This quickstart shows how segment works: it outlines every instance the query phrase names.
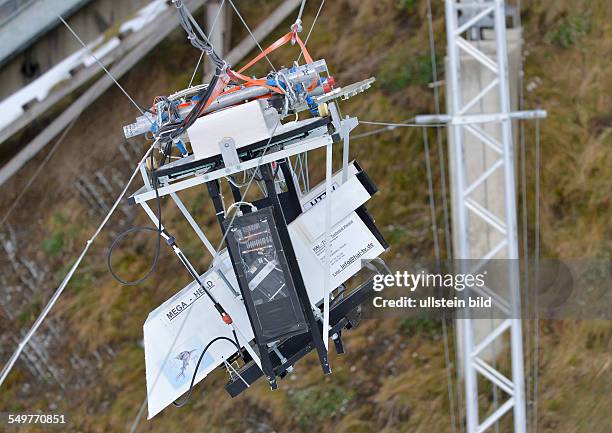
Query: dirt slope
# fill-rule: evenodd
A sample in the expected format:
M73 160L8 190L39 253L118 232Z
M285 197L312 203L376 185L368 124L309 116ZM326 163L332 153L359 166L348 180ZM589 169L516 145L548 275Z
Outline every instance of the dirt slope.
M230 399L223 389L225 375L219 372L196 390L192 404L182 409L169 408L151 422L142 421L138 431L163 432L201 431L206 432L451 432L449 404L440 327L438 323L390 320L367 321L346 336L348 355L331 358L334 374L323 378L313 356L305 359L275 393L260 382L237 399ZM544 254L563 258L589 256L609 259L612 251L610 210L611 76L612 39L609 7L602 1L558 1L545 7L534 1L522 2L526 44L526 107L544 106L551 115L542 125L542 237ZM174 257L164 250L156 274L140 286L120 287L105 269L105 251L113 235L125 226L145 223L140 211L119 212L92 251L54 312L52 323L41 330L51 343L40 345L57 373L46 381L37 378L21 360L0 393L0 411L58 410L69 415L69 432L127 432L145 396L144 364L141 327L148 313L188 281ZM17 262L38 262L43 276L28 288L24 281L34 278L3 251L0 263L5 302L0 319L2 360L8 358L18 329L28 328L101 216L79 196L75 183L79 175L93 180L96 171L125 180L132 168L120 153L121 127L138 114L117 89L112 89L85 112L3 229L4 240L12 238L17 246ZM366 94L342 104L342 111L366 120L399 121L433 110L427 37L426 2L409 0L339 0L326 3L309 43L314 58L325 58L339 83L344 84L376 75L378 84ZM539 432L610 432L612 325L608 322L564 322L541 323L539 378ZM387 258L433 257L421 130L405 128L354 141L352 151L381 189L368 207L392 246ZM185 87L199 54L177 32L122 79L122 84L140 102ZM209 225L214 244L219 238L216 222L204 188L182 195L199 221ZM120 255L122 270L137 276L147 268L146 255L152 244L144 238ZM39 155L3 188L0 203L6 210L44 155ZM175 231L188 253L204 268L208 258L184 225ZM235 2L252 26L273 5L259 0ZM433 2L439 63L444 50L443 4ZM529 179L533 181L533 129L527 128ZM166 204L163 215L169 225L181 224L176 211ZM310 0L303 21L308 29L319 3ZM288 64L295 52L271 56L275 64ZM289 29L289 21L265 42L269 43ZM246 34L234 21L235 40ZM437 173L438 161L433 150L433 163ZM361 126L357 133L373 129ZM530 206L534 199L530 183ZM443 227L441 211L438 226Z

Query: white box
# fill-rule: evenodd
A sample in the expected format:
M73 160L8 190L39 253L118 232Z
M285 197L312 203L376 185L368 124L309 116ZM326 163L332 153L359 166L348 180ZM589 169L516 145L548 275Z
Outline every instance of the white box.
M256 100L247 103L217 111L199 118L194 123L187 131L194 155L194 160L206 159L220 154L219 143L228 138L233 139L237 149L255 143L269 139L273 130L279 119L278 114L274 108L267 108L266 100Z

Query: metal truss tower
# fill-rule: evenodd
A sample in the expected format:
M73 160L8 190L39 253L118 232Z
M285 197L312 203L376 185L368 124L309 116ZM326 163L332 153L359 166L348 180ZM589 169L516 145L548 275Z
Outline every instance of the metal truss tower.
M467 433L485 432L513 410L514 433L526 433L526 410L518 258L519 260L512 121L546 116L544 111L511 111L505 2L501 0L445 0L447 43L447 108L450 114L417 116L416 121L423 124L444 122L449 124L449 144L451 148L451 174L453 186L453 207L455 250L454 258L459 260L463 268L460 272L475 272L492 259L505 258L509 264L504 283L505 297L494 293L488 288L474 289L475 294L492 298L495 309L504 317L489 324L484 333L475 333L476 319L472 318L468 309L465 317L458 320L462 371L465 384L465 409ZM479 378L489 381L494 388L502 390L508 397L481 420L482 407L480 403L478 387ZM502 340L508 336L511 364L511 376L507 377L486 359L496 341ZM467 61L486 71L485 79L473 96L465 97L462 84L468 77L464 70ZM474 145L481 147L490 159L479 172L475 174L469 159L473 157ZM486 29L491 42L487 53L474 41ZM491 182L496 183L495 200L482 200L482 191ZM485 230L487 241L476 244L475 240ZM492 358L498 356L494 348ZM477 263L475 270L470 263Z
M510 99L505 6L502 0L482 2L458 2L454 0L445 0L450 87L453 93L450 97L450 103L452 144L455 152L454 182L457 191L455 202L458 229L456 259L491 259L500 254L511 261L518 259L518 239L513 152L512 121L508 115L510 111ZM465 409L468 433L484 432L512 408L515 433L526 433L526 414L524 380L522 330L519 317L520 303L518 273L510 271L508 275L508 286L509 302L498 300L500 311L509 306L509 318L503 321L479 342L475 341L473 320L469 316L460 320L465 389ZM490 91L498 91L499 108L496 114L501 132L499 140L487 133L480 125L463 123L460 116L464 114ZM468 184L464 157L466 150L464 146L466 134L473 135L498 154L497 160L472 183ZM461 55L468 55L493 73L493 78L471 101L463 101L460 84L462 78ZM503 172L504 215L498 216L483 203L472 199L471 194L498 170ZM493 341L507 332L510 332L510 345L512 368L512 377L508 378L480 357L480 353ZM483 421L479 419L479 405L478 378L479 374L506 392L510 397ZM473 218L478 218L500 233L500 237L490 250L480 257L475 256L470 241L470 230ZM493 28L496 52L495 59L488 56L463 37L464 32L470 34L482 18L493 16Z

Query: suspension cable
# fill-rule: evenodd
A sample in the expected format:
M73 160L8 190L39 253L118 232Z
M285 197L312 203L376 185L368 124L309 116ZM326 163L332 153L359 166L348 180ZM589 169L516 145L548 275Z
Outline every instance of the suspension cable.
M325 4L325 0L322 0L308 33L306 38L304 42L305 47L306 46L308 42L316 23L318 19L324 4ZM302 53L300 52L296 61L299 62L300 58L301 60Z
M217 24L219 18L224 7L226 0L223 0L219 7L210 29L209 28L209 33L207 38L209 41ZM191 77L188 87L189 88L191 87L199 67L202 61L205 51L201 51L200 55Z
M429 141L426 128L422 128L426 167L427 173L428 191L430 208L431 224L435 255L437 268L436 272L440 272L441 268L441 254L440 250L438 229L437 222L437 216L433 183L433 178L430 157ZM448 341L448 332L446 324L446 314L443 308L441 310L441 326L442 326L445 366L449 404L450 419L452 432L456 433L456 423L454 393L450 357L450 353Z
M192 45L206 54L211 60L217 68L224 69L228 64L216 53L212 44L207 36L206 36L189 11L184 5L182 0L172 0L178 12L180 24L187 34L187 37ZM196 29L199 34L196 34Z
M61 15L57 15L61 21L78 41L82 46L111 79L114 83L131 102L137 109L140 113L152 123L150 119L146 116L144 111L141 106L137 103L119 83L106 67L102 63L92 51L82 40L68 23L64 19Z
M442 128L436 125L436 135L441 181L444 218L445 246L448 260L452 258L452 250L451 243L449 207L447 200L447 188L446 169L442 136ZM427 12L428 24L429 44L432 72L432 79L434 83L438 82L437 57L435 46L435 41L433 29L433 18L431 0L427 0ZM433 86L434 102L434 109L436 114L439 115L441 111L440 104L440 96L438 86Z
M21 190L17 197L13 200L11 205L0 222L0 227L3 227L5 223L16 208L25 194L29 189L48 162L71 130L80 116L81 115L77 115L64 130L58 139L54 144L38 167L37 168L26 184Z
M292 28L295 28L296 33L297 32L301 32L302 28L301 23L302 25L302 20L301 20L306 2L306 0L302 0L301 3L297 18Z
M536 119L535 128L535 169L536 173L535 184L535 207L534 228L535 232L534 245L535 288L534 307L534 336L533 379L533 405L532 432L537 433L538 427L538 402L539 358L539 335L540 331L539 316L539 275L540 243L540 183L541 161L540 124L539 119Z
M399 127L419 127L417 128L426 127L435 127L448 126L443 123L432 123L424 125L422 124L413 123L414 118L412 118L400 123L394 123L375 121L366 121L360 120L359 123L363 124L378 125L382 125L387 126L386 130L392 130Z
M192 74L191 78L187 87L190 88L191 88L192 84L197 73L197 72L202 60L205 53L203 50L200 54L200 55L197 62Z
M264 53L264 51L259 42L256 38L248 25L243 17L240 13L237 8L234 4L232 0L228 0L230 4L239 18L240 20L247 30L251 37L259 48L262 53ZM277 71L273 64L268 57L266 53L264 56L271 67L274 71L274 72L278 72Z
M449 408L451 419L451 428L453 433L456 433L457 429L456 424L459 419L459 429L463 431L461 400L459 381L457 376L457 408L455 408L454 389L447 324L443 312L442 323L443 342L447 380L447 386L449 397ZM441 186L446 254L447 259L452 259L452 255L449 207L447 199L447 190L446 167L441 127L436 126L436 136ZM427 0L427 7L428 35L430 55L430 59L432 71L432 79L434 83L438 83L437 58L435 44L435 39L433 29L433 16L431 0ZM441 111L440 104L440 96L438 86L433 86L434 104L435 113L439 115ZM453 320L453 331L456 336L456 322Z
M82 251L36 320L19 344L16 350L2 370L0 374L0 386L1 386L13 367L15 363L32 337L38 329L49 313L61 295L93 243L109 220L112 215L127 192L129 187L140 170L141 165L143 164L157 143L157 140L149 148L134 170L127 183L109 211L91 237L86 243Z
M448 125L444 124L423 124L409 123L415 119L414 118L408 119L401 123L372 122L368 121L364 121L360 120L359 122L360 124L383 125L387 125L382 128L370 131L355 135L351 138L352 140L359 139L367 137L394 130L399 127L429 128L434 127L444 127Z

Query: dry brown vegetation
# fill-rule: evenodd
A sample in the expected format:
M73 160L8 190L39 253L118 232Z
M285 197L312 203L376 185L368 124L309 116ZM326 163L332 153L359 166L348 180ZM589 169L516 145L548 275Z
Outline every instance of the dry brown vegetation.
M330 357L334 374L323 378L314 356L307 357L274 393L262 381L235 400L224 392L225 374L218 372L197 388L192 403L183 409L169 408L150 422L142 421L138 431L161 432L330 432L344 433L451 432L442 340L437 325L417 333L397 320L367 321L346 336L347 355ZM612 78L609 63L612 53L610 4L602 1L522 2L527 55L525 63L526 107L546 107L550 117L542 123L542 239L544 255L560 257L596 257L609 259L612 252L610 201L612 186L610 154ZM13 371L0 396L0 410L48 410L50 406L69 415L71 432L128 431L145 395L145 385L141 327L148 313L187 282L173 256L164 249L155 275L140 286L122 287L109 277L103 260L112 234L108 230L92 251L52 315L67 325L63 345L52 350L54 360L65 369L67 378L83 375L86 384L61 388L40 385L22 367ZM375 75L379 80L372 90L342 105L342 111L366 120L401 121L432 109L425 1L406 0L328 0L309 44L314 58L324 58L341 85ZM112 166L126 173L130 170L117 155L116 145L121 142L121 127L137 114L117 89L111 89L84 113L41 177L9 220L18 235L19 247L37 261L46 264L49 276L18 322L0 318L1 331L29 326L97 222L76 194L72 183L80 172ZM610 433L612 396L612 325L608 322L543 322L541 323L538 431L561 433ZM352 151L381 189L368 207L392 246L387 258L408 258L433 256L421 131L406 128L354 141ZM179 31L157 48L121 81L138 102L185 87L198 56ZM188 252L203 268L208 259L171 206L164 206L164 217ZM200 222L209 226L214 243L219 241L216 222L204 189L183 194ZM40 154L4 187L0 202L5 210L44 156ZM68 362L68 353L76 352L87 358L92 350L107 346L113 349L89 369L79 369ZM272 1L236 2L251 24L273 7ZM148 264L129 248L121 256L123 270L137 276ZM438 58L444 53L443 6L436 0L434 9ZM533 183L534 128L527 127L529 178ZM318 2L310 0L304 19L306 29L311 24ZM285 53L271 56L274 64L287 64L292 57ZM289 20L268 39L267 44L288 30ZM246 34L235 20L235 39ZM109 225L115 233L120 229L117 217ZM529 202L532 216L533 186L530 182ZM145 222L141 215L130 225ZM151 246L142 238L140 248Z

